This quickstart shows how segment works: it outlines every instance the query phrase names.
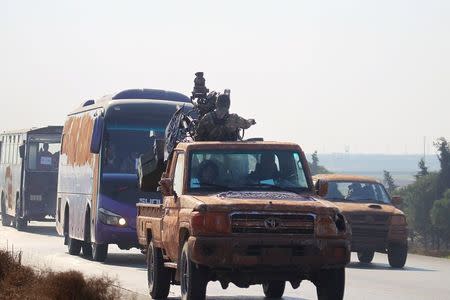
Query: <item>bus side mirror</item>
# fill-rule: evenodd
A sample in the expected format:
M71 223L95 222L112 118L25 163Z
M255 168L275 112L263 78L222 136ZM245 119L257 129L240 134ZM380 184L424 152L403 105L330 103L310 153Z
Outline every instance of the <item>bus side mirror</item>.
M25 155L25 145L23 144L19 146L19 152L20 158L21 158L23 159Z
M94 124L94 128L93 128L91 141L90 150L91 153L97 154L100 152L104 123L104 118L100 116L95 119Z

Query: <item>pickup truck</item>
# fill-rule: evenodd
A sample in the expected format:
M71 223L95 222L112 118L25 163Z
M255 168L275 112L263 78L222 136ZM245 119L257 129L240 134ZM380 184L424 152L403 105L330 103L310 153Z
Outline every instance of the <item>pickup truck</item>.
M375 252L386 253L388 257L389 264L394 268L403 268L406 262L407 257L408 245L407 239L408 235L408 230L406 218L403 212L395 207L401 205L401 199L397 196L390 196L382 184L375 179L370 177L341 174L318 174L312 178L318 194L322 197L332 202L339 207L341 211L347 219L352 229L351 252L357 252L358 259L362 263L371 263Z
M318 299L343 299L345 283L345 267L350 257L350 231L346 219L335 205L316 196L305 155L298 144L288 143L252 141L253 142L195 142L178 144L169 160L159 183L159 188L164 197L162 205L138 203L137 228L139 243L146 252L147 258L149 292L153 299L167 299L171 284L181 284L181 299L204 299L208 281L219 281L225 290L231 282L242 289L255 284L261 284L265 295L270 298L282 298L286 282L290 282L293 288L298 288L302 280L309 280L316 284Z

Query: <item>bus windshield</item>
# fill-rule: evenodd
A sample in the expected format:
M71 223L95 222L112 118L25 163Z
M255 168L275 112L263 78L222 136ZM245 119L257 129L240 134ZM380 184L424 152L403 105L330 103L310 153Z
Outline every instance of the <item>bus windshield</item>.
M140 191L137 187L137 172L138 160L141 154L148 152L153 144L155 136L159 138L164 136L165 128L176 109L175 105L146 104L148 105L129 104L112 107L105 118L105 128L103 142L100 192L106 196L117 201L133 204L150 195ZM156 191L152 198L161 197Z
M103 142L102 165L102 174L130 174L137 175L137 163L140 155L148 151L153 143L155 137L160 138L164 136L165 128L170 118L175 111L175 106L171 105L155 105L151 106L139 105L123 105L113 107L111 112L107 115Z
M27 162L28 170L35 171L57 171L59 162L60 150L60 135L56 136L48 135L49 136L31 137L29 138L27 146L28 150L28 157Z

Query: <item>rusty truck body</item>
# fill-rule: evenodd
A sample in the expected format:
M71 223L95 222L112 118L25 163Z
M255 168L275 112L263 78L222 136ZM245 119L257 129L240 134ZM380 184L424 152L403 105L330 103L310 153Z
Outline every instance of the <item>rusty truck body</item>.
M34 220L40 221L51 220L55 215L57 179L58 175L58 164L62 126L49 126L45 127L17 130L0 133L0 207L3 227L13 224L18 230L25 230L29 221Z
M401 268L405 265L408 247L407 242L408 231L406 219L404 213L399 209L395 207L402 200L397 197L390 197L382 184L375 179L370 177L338 174L320 174L313 177L318 194L326 199L335 203L341 210L350 224L352 231L352 238L351 247L353 252L357 252L359 260L364 263L370 263L374 256L374 252L387 253L389 262L392 267Z
M161 178L160 189L163 195L163 203L159 205L139 203L137 221L138 240L142 248L146 249L147 257L149 290L153 298L166 298L171 284L181 284L182 299L204 299L208 281L219 281L224 289L230 282L242 288L261 283L266 297L281 298L287 281L296 289L302 280L308 279L315 283L319 299L342 299L345 285L345 266L349 261L349 232L346 221L334 204L316 197L307 162L303 152L299 146L291 143L259 142L195 142L178 144Z

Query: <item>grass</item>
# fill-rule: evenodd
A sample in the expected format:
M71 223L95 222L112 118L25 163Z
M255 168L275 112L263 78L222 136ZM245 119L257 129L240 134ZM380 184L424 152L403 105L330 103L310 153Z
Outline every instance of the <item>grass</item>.
M48 270L44 271L38 271L21 264L21 253L16 253L0 250L0 300L38 299L55 300L63 299L82 300L115 300L121 298L121 294L114 281L106 277L99 277L85 278L82 273L77 271L57 272Z

